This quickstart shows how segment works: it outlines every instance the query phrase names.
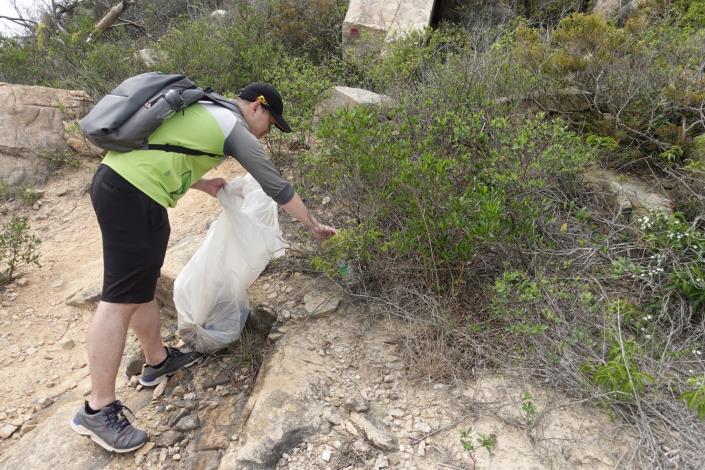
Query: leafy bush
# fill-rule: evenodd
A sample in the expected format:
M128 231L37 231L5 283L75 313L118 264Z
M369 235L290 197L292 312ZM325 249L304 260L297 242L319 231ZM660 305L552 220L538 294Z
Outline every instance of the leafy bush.
M37 248L40 242L39 238L31 234L29 225L26 217L17 216L13 216L11 220L3 226L0 232L0 266L3 266L2 278L2 282L11 282L18 267L29 264L34 264L39 265Z
M276 0L273 4L270 18L273 39L277 42L283 44L289 52L306 57L316 63L321 63L332 57L340 56L341 48L341 26L349 2L340 0L302 0L288 1Z
M637 145L642 151L658 155L665 152L672 158L675 146L688 152L691 144L690 139L705 126L700 108L703 102L703 77L699 70L705 46L705 30L689 29L686 33L678 27L661 23L652 25L642 22L637 18L620 28L595 15L575 14L561 20L557 27L546 35L535 29L519 26L507 44L522 69L531 76L535 96L540 103L553 98L546 90L574 89L583 92L589 99L590 113L564 112L577 125L614 138L624 147Z
M635 341L629 340L622 342L615 340L608 353L608 359L604 364L596 366L591 365L584 368L592 375L593 380L607 391L615 394L620 399L630 401L644 392L645 385L654 381L653 377L646 373L640 371L635 361L635 357L638 351L638 346Z
M159 69L177 73L184 73L202 86L210 86L220 92L235 92L252 81L262 81L263 73L267 70L276 68L284 55L283 48L270 42L263 30L255 12L251 12L242 22L235 24L217 24L206 18L192 22L185 22L178 28L174 28L160 40L159 48L164 58L158 65Z
M537 221L541 215L556 210L559 188L567 189L581 166L592 158L592 152L562 123L523 119L511 122L506 118L489 118L481 112L469 115L462 110L437 109L434 102L427 101L422 112L409 113L409 106L403 106L381 113L365 109L347 111L325 121L319 130L326 150L312 160L314 181L332 191L348 208L348 217L362 222L351 227L347 237L333 241L335 256L350 259L371 258L368 272L392 282L399 282L401 272L406 282L421 282L439 293L470 281L472 273L468 268L482 253L504 251L504 257L522 258L522 250L543 243Z

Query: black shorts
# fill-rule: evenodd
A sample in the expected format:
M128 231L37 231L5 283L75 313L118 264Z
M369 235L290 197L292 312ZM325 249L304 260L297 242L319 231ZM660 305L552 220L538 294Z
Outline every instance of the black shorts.
M113 303L145 303L154 299L157 281L165 256L170 230L167 212L165 208L146 195L106 165L100 165L93 179L91 190L91 199L102 234L104 272L103 287L101 300Z

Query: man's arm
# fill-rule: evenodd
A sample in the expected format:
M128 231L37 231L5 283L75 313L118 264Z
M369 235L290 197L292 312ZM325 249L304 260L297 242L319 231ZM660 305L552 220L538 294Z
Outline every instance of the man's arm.
M338 232L335 228L325 225L319 223L307 208L297 193L296 192L289 201L281 205L282 209L306 226L313 234L316 239L324 240L336 234Z
M217 191L227 184L226 180L222 178L214 178L212 179L202 178L197 181L191 185L191 188L200 190L216 198Z

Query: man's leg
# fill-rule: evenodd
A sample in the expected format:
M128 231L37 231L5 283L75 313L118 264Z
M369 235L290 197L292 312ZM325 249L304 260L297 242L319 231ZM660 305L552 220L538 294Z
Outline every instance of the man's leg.
M146 363L154 365L159 364L166 359L167 353L161 338L160 319L159 309L154 299L148 303L140 304L131 319L130 326L138 338L144 352Z
M134 304L124 304L110 303L101 301L94 315L88 332L87 345L89 366L91 381L91 394L89 400L89 405L93 410L98 410L115 401L115 382L124 347L127 330L131 318L138 306Z

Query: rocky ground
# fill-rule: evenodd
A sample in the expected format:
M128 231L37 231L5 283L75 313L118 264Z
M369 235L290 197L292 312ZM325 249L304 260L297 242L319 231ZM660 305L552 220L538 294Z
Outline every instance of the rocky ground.
M136 340L130 336L118 380L118 396L133 410L138 424L149 432L151 441L132 455L112 455L69 430L70 417L90 390L85 351L85 334L94 308L101 272L100 238L87 191L97 161L84 161L80 168L64 168L56 173L32 207L17 201L5 203L1 210L3 224L14 212L28 214L33 230L42 240L40 267L30 266L0 292L0 346L5 353L0 359L0 468L107 469L159 468L170 469L355 469L594 468L628 467L635 440L600 411L502 370L476 374L476 380L435 383L419 380L401 355L399 333L405 326L390 319L373 319L323 279L274 265L250 289L251 304L277 318L272 330L247 330L240 342L171 377L163 386L147 390L135 385L140 362ZM170 281L199 243L217 212L217 201L193 191L171 212L172 238L160 296L165 299L163 333L170 345L179 343L169 301ZM233 161L219 167L216 174L230 178L242 171ZM280 215L286 235L290 231L289 216Z

